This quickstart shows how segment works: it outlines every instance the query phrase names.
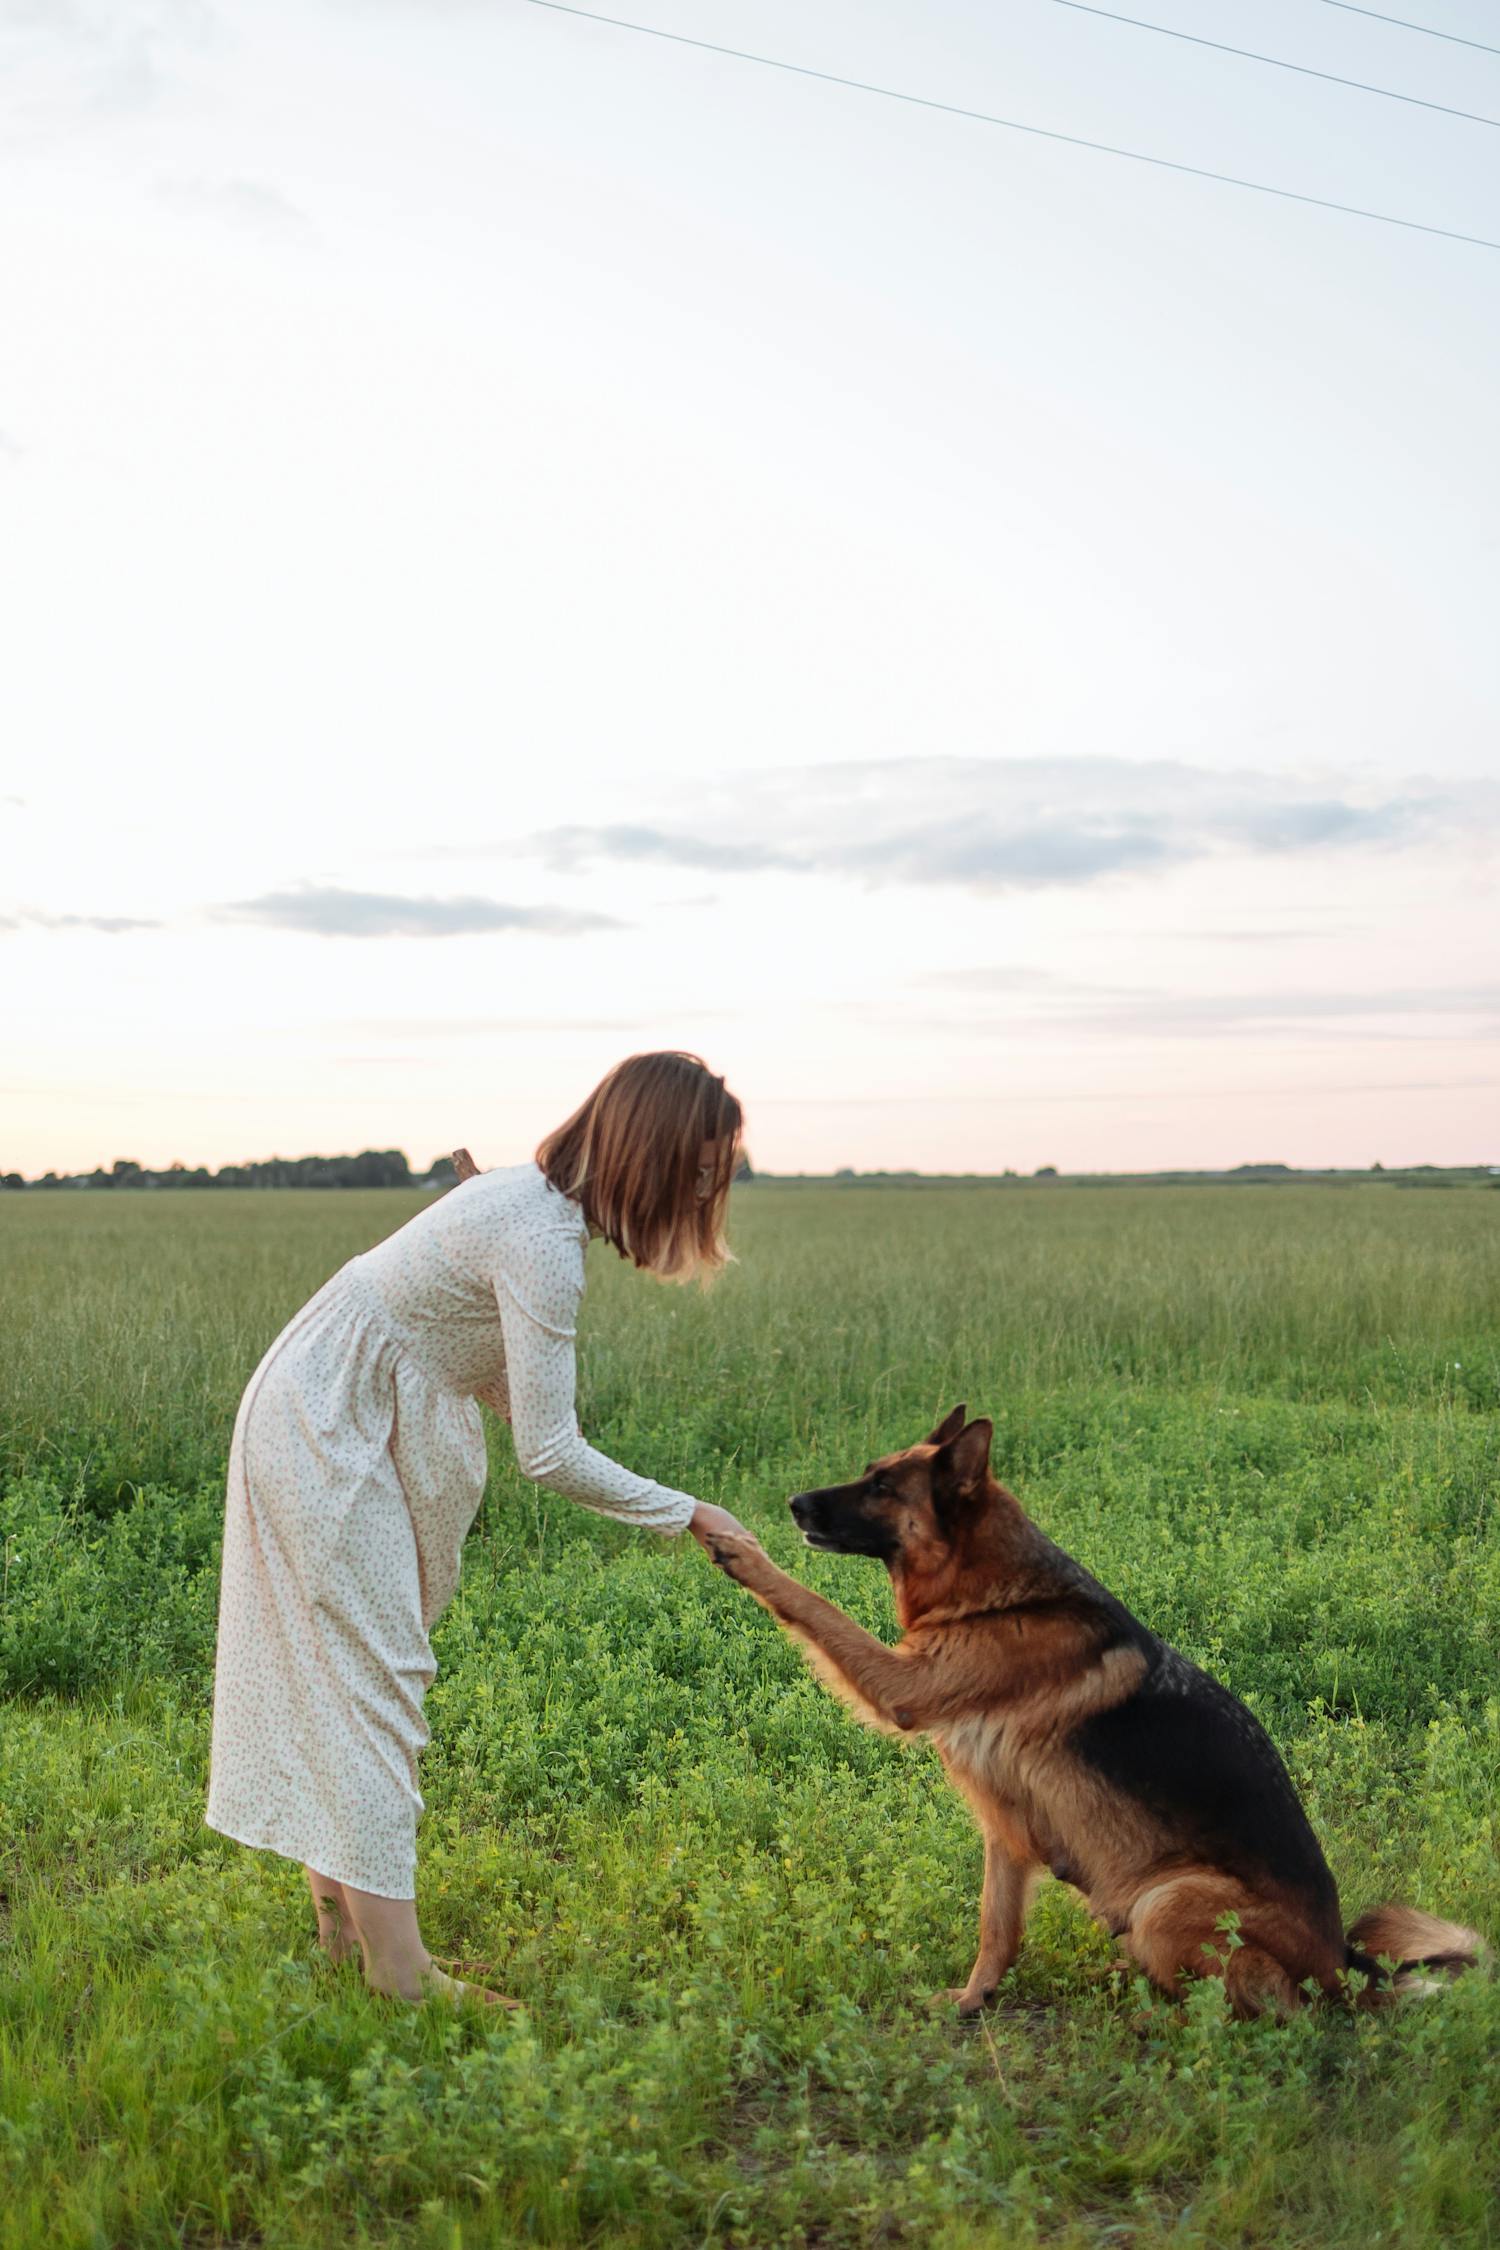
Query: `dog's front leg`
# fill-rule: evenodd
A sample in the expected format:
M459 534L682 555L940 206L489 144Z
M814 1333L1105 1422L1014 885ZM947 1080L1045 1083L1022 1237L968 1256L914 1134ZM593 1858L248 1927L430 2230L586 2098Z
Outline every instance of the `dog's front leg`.
M809 1660L826 1684L852 1704L868 1722L891 1731L910 1732L924 1728L942 1713L942 1692L933 1666L925 1659L901 1654L876 1638L832 1604L779 1569L753 1538L714 1540L711 1551L718 1566L759 1600L804 1648Z
M960 2016L976 2015L989 2001L1018 1954L1028 1900L1037 1869L1016 1857L999 1835L986 1826L984 1876L981 1901L979 1950L966 1986L938 1994L936 1999L954 2003Z

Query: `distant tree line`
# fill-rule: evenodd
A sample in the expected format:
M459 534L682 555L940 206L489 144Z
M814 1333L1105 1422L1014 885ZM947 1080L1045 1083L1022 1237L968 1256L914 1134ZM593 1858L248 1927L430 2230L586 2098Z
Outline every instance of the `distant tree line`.
M425 1172L413 1172L403 1150L365 1151L355 1155L277 1158L223 1167L216 1172L176 1162L162 1170L149 1170L133 1160L117 1159L108 1170L100 1166L87 1173L61 1174L51 1171L30 1182L16 1172L0 1173L0 1190L46 1189L319 1188L430 1188L451 1186L457 1177L449 1156L436 1156ZM742 1155L733 1177L739 1183L755 1177L748 1157Z
M176 1162L162 1170L151 1170L132 1160L118 1158L108 1170L100 1166L87 1173L61 1174L50 1171L30 1183L16 1172L0 1174L0 1189L68 1190L261 1188L413 1188L452 1184L456 1174L448 1157L436 1158L425 1173L414 1173L403 1150L366 1150L358 1154L271 1159L223 1166L217 1172Z
M403 1150L365 1151L355 1155L272 1159L223 1167L217 1171L175 1163L162 1170L148 1170L133 1160L117 1159L110 1168L72 1174L49 1172L29 1182L17 1172L0 1173L0 1191L220 1188L447 1188L457 1177L448 1156L436 1157L425 1172L413 1172ZM1378 1162L1366 1169L1305 1171L1276 1162L1260 1162L1216 1171L1062 1174L1053 1165L1038 1166L1029 1179L1071 1187L1142 1185L1316 1184L1350 1186L1376 1178L1393 1187L1500 1186L1500 1166L1412 1166L1388 1169ZM997 1173L926 1174L912 1170L859 1172L842 1166L831 1175L781 1174L786 1184L888 1186L1027 1183L1027 1177L1009 1168ZM743 1155L734 1175L736 1184L778 1177L755 1170Z
M994 1172L926 1173L913 1170L858 1171L848 1165L828 1174L759 1174L761 1178L799 1187L923 1187L966 1186L1025 1189L1034 1183L1068 1189L1119 1186L1311 1186L1354 1187L1371 1181L1395 1188L1447 1188L1481 1186L1500 1190L1500 1165L1439 1166L1424 1164L1389 1169L1378 1161L1369 1167L1320 1170L1295 1168L1280 1162L1243 1163L1227 1169L1197 1171L1062 1173L1053 1165L1042 1165L1026 1176L1009 1167Z

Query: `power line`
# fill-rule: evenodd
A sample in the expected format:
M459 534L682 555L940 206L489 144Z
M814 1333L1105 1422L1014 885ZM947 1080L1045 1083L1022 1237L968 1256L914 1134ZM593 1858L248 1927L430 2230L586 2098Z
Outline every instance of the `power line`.
M1500 48L1408 20L1394 17L1354 4L1352 0L1323 0L1323 4L1339 7L1344 12L1356 13L1365 17L1490 54L1500 55Z
M1158 168L1470 245L1500 251L1500 240L1481 237L1235 176L928 98L610 16L555 0L526 0L530 4L611 27L801 76L1065 145L1082 148Z
M1457 118L1500 129L1500 119L1466 111L1390 89L1276 58L1088 4L1088 0L1053 0L1056 5L1223 53Z

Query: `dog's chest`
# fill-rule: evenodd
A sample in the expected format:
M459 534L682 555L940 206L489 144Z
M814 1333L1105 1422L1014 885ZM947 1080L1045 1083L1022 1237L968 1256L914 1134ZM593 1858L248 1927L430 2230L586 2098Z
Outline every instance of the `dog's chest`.
M1066 1792L1060 1785L1056 1742L1007 1716L978 1715L931 1730L951 1781L967 1799L984 1829L998 1830L1016 1858L1034 1860L1077 1882L1065 1833L1068 1828Z
M982 1713L933 1728L932 1737L952 1781L972 1802L1001 1807L1026 1818L1033 1811L1035 1798L1034 1747L1027 1744L1023 1731L1007 1724L1004 1718Z

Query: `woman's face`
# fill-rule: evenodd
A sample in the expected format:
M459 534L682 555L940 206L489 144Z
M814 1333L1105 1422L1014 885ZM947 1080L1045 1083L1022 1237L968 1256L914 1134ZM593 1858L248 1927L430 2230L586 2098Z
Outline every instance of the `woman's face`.
M717 1138L701 1142L696 1184L696 1191L700 1200L707 1198L712 1192L719 1170L721 1143Z

